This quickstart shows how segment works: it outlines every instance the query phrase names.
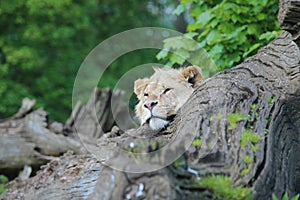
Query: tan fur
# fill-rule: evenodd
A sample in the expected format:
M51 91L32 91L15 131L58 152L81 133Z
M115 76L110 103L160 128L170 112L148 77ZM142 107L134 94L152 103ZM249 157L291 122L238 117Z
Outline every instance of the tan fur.
M168 118L169 117L176 114L179 109L187 100L202 80L202 73L200 68L196 66L192 66L182 69L172 69L168 68L164 69L155 68L155 73L149 78L139 79L135 81L134 86L134 90L140 102L136 106L136 114L139 119L141 124L149 122L150 127L154 130L159 130L165 127L169 123ZM151 106L150 110L147 106Z

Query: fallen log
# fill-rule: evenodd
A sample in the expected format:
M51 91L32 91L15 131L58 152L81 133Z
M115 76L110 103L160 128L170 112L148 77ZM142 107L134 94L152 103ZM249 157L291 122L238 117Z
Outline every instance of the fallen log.
M74 199L211 199L251 199L271 199L272 194L281 197L286 193L292 196L300 192L300 172L299 168L300 158L297 154L300 150L300 55L298 39L294 34L299 30L285 23L293 21L299 23L300 18L288 20L291 15L280 16L290 12L279 12L279 19L284 19L280 27L289 27L279 37L241 64L231 69L223 71L204 81L182 108L168 128L160 133L151 133L147 127L129 130L122 134L115 130L106 134L97 134L99 139L91 142L87 147L95 155L66 155L58 160L50 162L37 176L30 178L24 182L14 181L8 184L8 188L1 197L5 199ZM299 1L293 1L281 0L280 6L288 3L290 10L299 10ZM164 148L168 143L176 144L170 148ZM170 155L174 155L175 160L169 160ZM139 173L132 173L137 169ZM143 155L151 155L150 158Z
M0 166L1 174L5 174L11 177L17 176L19 171L26 165L36 168L48 162L56 157L61 155L69 150L72 150L77 153L85 152L79 140L73 137L67 137L63 135L63 125L60 123L50 123L47 118L47 114L43 109L33 110L36 101L26 98L17 114L10 118L0 123L0 133L1 137L0 144Z

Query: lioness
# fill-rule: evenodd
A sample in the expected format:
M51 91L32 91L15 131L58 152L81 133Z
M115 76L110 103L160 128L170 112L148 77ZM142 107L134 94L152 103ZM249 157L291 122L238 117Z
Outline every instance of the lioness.
M165 68L167 69L154 68L155 73L149 78L139 79L135 81L134 86L134 91L138 98L139 102L136 106L136 114L140 121L141 125L148 123L152 130L159 130L167 126L171 118L176 114L179 109L187 100L200 83L202 79L202 72L200 68L196 66L190 66L183 69L177 69Z

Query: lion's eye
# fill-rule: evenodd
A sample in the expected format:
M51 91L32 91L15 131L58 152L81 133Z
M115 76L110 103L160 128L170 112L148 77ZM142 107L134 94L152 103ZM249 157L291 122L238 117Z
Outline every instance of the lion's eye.
M165 89L163 93L165 94L171 90L171 88L166 88L168 89Z
M148 93L144 93L145 98L146 97L150 95Z

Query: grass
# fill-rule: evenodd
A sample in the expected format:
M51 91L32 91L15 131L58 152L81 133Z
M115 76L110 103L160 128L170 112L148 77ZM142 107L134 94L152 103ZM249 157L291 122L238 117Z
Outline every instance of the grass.
M208 188L212 191L214 198L214 199L235 200L250 200L251 196L250 189L239 186L235 187L232 185L232 181L230 177L222 175L219 175L215 176L211 176L199 179L199 183L200 187Z

